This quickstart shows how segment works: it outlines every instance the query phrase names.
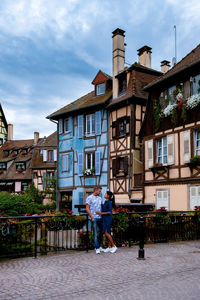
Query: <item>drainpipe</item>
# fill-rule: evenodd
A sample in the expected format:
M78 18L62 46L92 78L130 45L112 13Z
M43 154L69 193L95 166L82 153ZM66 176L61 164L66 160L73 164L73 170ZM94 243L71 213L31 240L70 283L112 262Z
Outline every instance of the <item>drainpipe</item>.
M132 150L131 152L132 148L131 150L132 146L132 114L133 106L131 103L130 108L131 108L130 111L130 140L129 155L129 167L128 182L128 191L129 201L131 198L131 182L132 166Z
M50 119L49 120L57 125L57 160L56 165L57 173L56 188L56 209L59 209L59 203L58 188L58 182L59 166L59 143L58 122L53 121L55 120Z

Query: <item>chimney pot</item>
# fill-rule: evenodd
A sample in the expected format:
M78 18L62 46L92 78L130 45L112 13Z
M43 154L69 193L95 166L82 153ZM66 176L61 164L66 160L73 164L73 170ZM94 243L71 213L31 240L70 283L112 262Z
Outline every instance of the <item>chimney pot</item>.
M8 136L7 140L9 141L13 140L13 124L8 124Z
M137 50L138 52L138 59L140 64L147 67L151 68L151 58L152 48L146 45L142 47Z
M164 61L161 61L161 70L164 74L165 73L170 69L170 62L166 60L162 60Z
M39 137L39 132L34 132L34 144L36 145L38 143Z

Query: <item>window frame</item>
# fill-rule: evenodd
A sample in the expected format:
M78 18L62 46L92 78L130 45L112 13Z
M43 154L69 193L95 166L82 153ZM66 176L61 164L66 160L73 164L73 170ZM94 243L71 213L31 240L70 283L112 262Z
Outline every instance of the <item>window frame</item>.
M69 118L66 118L64 119L64 133L67 133L71 131L69 130ZM66 122L67 122L67 128L66 128ZM67 129L67 130L66 130Z
M47 150L47 156L48 160L46 161L50 162L53 162L54 160L54 151L52 150Z
M200 155L200 129L198 129L194 131L195 136L194 143L194 155ZM198 146L196 145L199 144Z
M158 208L158 194L160 191L163 195L164 192L167 192L167 201L168 203L166 209L167 210L169 211L170 209L170 190L168 189L156 189L156 208L159 209L161 208ZM164 199L164 197L161 198ZM161 205L160 207L162 207Z
M96 122L95 113L91 113L93 114L89 114L85 115L85 136L88 137L94 136L96 133ZM89 129L90 129L88 132L88 123L89 125ZM89 120L89 124L88 122Z
M121 96L125 94L127 90L127 77L125 76L126 77L122 76L124 77L119 77L118 80L118 96Z
M123 117L122 117L113 122L112 123L112 137L113 139L117 139L122 138L129 135L130 133L130 116L125 116ZM124 126L124 130L120 132L120 123L124 123L123 128Z
M167 142L167 138L166 136L156 140L156 163L160 163L164 166L166 166L168 163L168 149ZM164 149L166 148L166 153L164 153ZM161 147L159 144L160 140L161 142ZM161 154L159 154L159 149L161 152ZM165 160L164 158L166 158L166 162ZM161 159L161 160L159 159L160 157ZM164 143L165 140L165 145Z
M16 171L21 170L25 171L26 170L26 166L25 162L16 162Z
M91 170L91 169L95 168L95 152L93 151L91 152L85 152L85 169L87 169ZM89 169L88 163L88 156L90 156L90 167Z
M6 170L7 168L7 163L3 162L1 162L0 165L0 170Z
M103 83L97 84L96 87L96 96L104 95L106 91L106 86L105 82ZM103 87L103 92L102 90Z

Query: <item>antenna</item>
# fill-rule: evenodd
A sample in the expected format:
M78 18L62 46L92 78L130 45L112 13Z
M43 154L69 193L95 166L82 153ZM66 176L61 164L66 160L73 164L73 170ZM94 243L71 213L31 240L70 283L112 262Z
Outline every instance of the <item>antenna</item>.
M177 60L177 53L176 40L176 25L174 25L174 29L175 41L175 57L173 57L172 61L172 65L175 65Z

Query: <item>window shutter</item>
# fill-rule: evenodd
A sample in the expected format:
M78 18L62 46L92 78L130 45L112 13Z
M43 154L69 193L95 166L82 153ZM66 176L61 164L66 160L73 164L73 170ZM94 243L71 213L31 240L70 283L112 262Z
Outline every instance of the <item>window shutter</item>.
M55 149L53 150L54 154L54 161L57 161L57 149Z
M47 178L46 180L47 175L45 171L42 175L42 182L43 188L45 188L47 184Z
M191 155L190 136L190 130L186 130L188 131L184 131L182 134L183 140L183 159L185 163L189 162L190 160Z
M117 159L113 159L112 162L112 169L113 177L116 177L117 171Z
M83 115L78 115L78 138L82 138L83 136Z
M198 82L200 79L200 75L198 75L194 77L193 80L193 95L200 93L198 92L199 86Z
M126 176L128 173L128 156L125 156L124 159L124 172Z
M78 176L83 176L83 153L78 153Z
M95 114L95 121L96 125L95 123L96 126L95 127L96 135L101 135L101 111L97 111Z
M79 205L83 205L84 203L84 192L79 192Z
M112 122L112 137L115 138L116 136L116 122Z
M198 154L197 153L196 149L197 143L197 132L195 131L193 131L193 143L194 155Z
M46 162L47 160L47 150L43 150L43 161Z
M59 119L59 134L62 134L63 130L63 123L62 119Z
M174 135L172 134L170 135L168 135L167 138L167 164L169 165L173 165L174 163Z
M73 129L73 121L72 117L69 117L68 120L68 128L71 133Z
M65 155L63 155L62 158L62 171L65 172L69 171L69 154Z
M147 142L147 154L148 168L151 168L153 165L153 139L148 141Z
M100 160L100 151L96 151L95 154L95 173L96 175L100 175L100 165L101 167Z
M130 117L127 117L126 120L126 134L129 134L130 132Z
M168 191L169 190L164 190L160 191L157 191L156 194L157 209L160 209L160 207L165 207L168 211L169 207Z

